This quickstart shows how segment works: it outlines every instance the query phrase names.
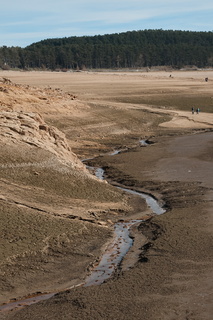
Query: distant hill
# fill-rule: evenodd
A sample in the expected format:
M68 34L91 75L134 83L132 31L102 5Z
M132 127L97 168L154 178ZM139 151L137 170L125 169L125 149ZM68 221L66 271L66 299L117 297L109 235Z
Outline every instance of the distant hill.
M191 66L202 67L213 66L213 32L200 32L184 31L162 30L145 30L141 31L132 31L121 33L91 36L73 37L49 39L34 43L24 49L17 47L0 47L0 65L4 68L45 68L53 70L60 69L93 69L136 68L158 66L171 66L176 68L180 68L184 66Z

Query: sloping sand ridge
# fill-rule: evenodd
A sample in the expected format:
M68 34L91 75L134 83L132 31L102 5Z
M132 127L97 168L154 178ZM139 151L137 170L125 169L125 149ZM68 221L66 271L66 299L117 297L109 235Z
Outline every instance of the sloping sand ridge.
M55 127L48 125L37 111L45 109L45 114L47 110L46 103L38 101L36 95L40 95L43 90L15 85L10 80L4 80L1 89L1 98L4 103L0 116L0 125L1 147L0 151L1 191L1 267L1 302L5 302L10 298L17 298L40 290L45 291L57 288L63 288L82 281L70 266L70 256L72 256L73 268L76 264L81 271L80 278L85 276L87 267L111 233L111 231L102 226L108 223L102 221L102 212L107 213L110 209L113 215L113 210L128 209L128 205L120 192L91 175L83 164L72 151L63 133ZM58 101L58 91L48 89L51 94L51 99ZM92 242L86 240L90 233L96 238ZM70 96L68 95L62 98L69 104ZM73 111L71 98L71 105L68 112ZM62 105L66 113L68 107ZM93 245L93 250L88 249ZM69 273L64 272L69 268ZM81 241L77 240L80 235ZM57 111L50 109L53 113Z

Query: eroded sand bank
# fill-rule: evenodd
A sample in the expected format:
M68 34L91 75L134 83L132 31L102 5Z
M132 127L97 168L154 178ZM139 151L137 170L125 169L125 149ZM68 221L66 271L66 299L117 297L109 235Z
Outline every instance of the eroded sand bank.
M61 293L49 300L11 314L0 316L9 319L59 319L63 313L63 319L180 319L211 319L212 311L212 230L213 226L212 211L212 159L213 155L212 114L207 112L212 106L212 73L208 72L209 83L205 83L204 79L207 73L203 72L173 73L171 79L168 73L130 74L90 74L78 73L72 74L26 73L7 73L13 81L42 86L59 86L75 95L88 106L81 108L77 106L60 114L40 109L46 121L59 127L65 134L72 149L81 157L99 155L119 147L125 147L127 152L112 156L102 156L95 161L97 165L104 166L109 180L139 190L146 190L163 200L167 206L167 213L142 225L136 232L135 246L123 262L127 265L136 252L140 254L133 268L122 272L113 279L98 287L77 288L73 290ZM106 210L101 215L101 220L118 219L122 214L126 217L136 213L144 212L145 205L135 198L132 205L134 210L118 212L114 206L114 213ZM81 223L89 229L83 233L81 252L99 255L100 251L93 251L99 240L90 231L90 225ZM142 138L149 138L152 143L146 147L140 147L138 142ZM201 107L201 113L192 119L191 106ZM109 238L110 233L108 228L96 229L94 224L94 230L98 230L100 238L103 230ZM76 279L80 270L73 265L71 273L76 272ZM69 261L73 261L76 252L69 255ZM85 266L94 259L86 257ZM75 236L78 241L81 237L76 230ZM146 236L146 247L141 248ZM89 248L83 247L86 240ZM100 204L96 203L96 208L100 208ZM98 216L100 212L92 211Z

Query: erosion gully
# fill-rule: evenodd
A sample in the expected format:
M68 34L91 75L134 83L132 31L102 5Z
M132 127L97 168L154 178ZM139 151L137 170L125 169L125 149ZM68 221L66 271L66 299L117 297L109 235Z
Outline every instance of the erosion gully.
M108 246L105 252L102 256L99 262L93 269L90 275L85 279L84 283L79 284L78 286L83 286L85 287L95 285L100 285L112 276L133 244L133 239L130 235L130 230L133 226L138 225L143 222L143 218L138 220L120 221L114 224L114 236L112 242ZM36 303L43 300L46 300L54 296L56 292L53 293L41 294L20 301L16 301L5 304L0 307L0 312L4 312L19 308ZM130 189L117 187L128 193L139 196L145 199L147 205L151 210L153 214L158 215L163 214L165 211L155 198L148 194L135 191ZM104 170L101 168L88 167L88 169L93 171L95 173L96 177L102 180L104 179ZM148 144L145 140L140 140L139 143L142 146L148 146ZM124 150L116 150L109 154L113 156L123 151ZM82 161L85 162L92 159L86 159ZM76 286L71 287L66 289L71 289Z

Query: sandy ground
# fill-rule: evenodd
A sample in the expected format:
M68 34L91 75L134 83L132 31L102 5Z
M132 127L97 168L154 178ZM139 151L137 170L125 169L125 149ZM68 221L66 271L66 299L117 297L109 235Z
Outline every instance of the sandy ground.
M59 88L76 96L78 101L72 102L72 107L59 100L48 105L42 104L39 109L46 122L55 126L64 132L73 151L81 158L98 157L92 162L105 168L108 181L114 184L124 185L136 190L142 190L150 193L164 203L167 212L141 225L135 233L135 244L123 262L123 268L133 258L132 252L140 252L133 267L128 270L124 268L112 279L98 287L77 288L63 292L48 300L20 310L0 315L2 319L145 319L183 319L208 320L212 319L213 272L212 267L212 237L213 219L212 215L213 185L212 175L213 169L212 159L213 134L213 101L212 97L213 71L184 72L114 73L79 73L1 72L0 76L6 76L16 83L40 87ZM8 246L6 251L19 249L18 241L31 249L43 239L50 239L49 246L54 252L46 263L49 268L45 269L41 256L37 257L38 269L31 255L32 263L23 257L19 263L13 261L14 269L8 264L11 274L2 269L2 279L4 286L6 301L16 296L15 291L23 295L47 289L63 288L63 283L75 284L84 277L88 266L99 254L102 247L113 233L109 223L105 227L92 223L75 220L68 220L66 215L53 220L50 228L47 212L53 211L56 215L61 206L61 212L65 213L69 204L77 210L81 218L88 218L91 209L99 216L99 220L103 221L121 219L146 210L144 204L124 196L109 185L102 184L98 189L95 182L89 188L91 192L83 206L89 184L79 188L79 194L73 199L72 193L67 191L68 180L61 176L58 185L53 177L60 178L51 172L42 180L42 184L33 183L26 172L11 173L9 170L1 176L1 183L10 185L11 195L10 202L6 201L2 209L1 215L7 215L11 223L8 233L12 233L17 247ZM17 203L23 196L25 188L33 185L34 190L26 195L34 198L30 200L46 210L45 214L35 215L31 205L27 209L22 206L17 209ZM39 219L39 232L34 231L38 221L33 222L31 241L24 239L23 234L27 234L29 223L23 224L26 219ZM60 276L60 270L69 271L72 280L67 276L55 282L47 274L50 270L53 275ZM19 213L19 220L15 225L26 225L18 240L12 225ZM114 149L124 149L125 151L113 157L105 154ZM139 139L149 139L150 144L145 147L139 145ZM191 114L191 107L202 109L200 114ZM43 196L37 197L38 188L43 188ZM52 175L51 186L46 182ZM21 188L14 188L14 184L19 185L21 181ZM5 200L9 193L9 186L6 190ZM45 282L43 288L39 289L41 282ZM23 270L16 274L21 265ZM203 81L205 77L209 78L208 82ZM64 185L62 192L57 191ZM11 152L4 161L8 161ZM147 241L144 246L144 235ZM10 234L5 239L11 239ZM37 278L38 285L34 286Z

